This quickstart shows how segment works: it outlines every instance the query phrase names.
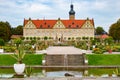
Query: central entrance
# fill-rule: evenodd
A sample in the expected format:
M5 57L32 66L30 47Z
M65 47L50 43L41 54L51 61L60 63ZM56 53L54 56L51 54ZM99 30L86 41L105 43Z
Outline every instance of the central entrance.
M56 39L54 39L58 42L63 42L63 34L58 34L57 32L56 37Z
M61 41L61 38L59 38L59 41Z

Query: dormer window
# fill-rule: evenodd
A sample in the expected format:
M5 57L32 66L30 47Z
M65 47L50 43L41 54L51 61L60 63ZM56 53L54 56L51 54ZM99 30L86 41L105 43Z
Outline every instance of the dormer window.
M48 25L48 28L50 28L50 25Z
M42 25L40 25L40 28L42 28Z
M71 25L67 26L70 28L71 28Z
M74 22L72 22L72 25L74 25Z
M46 21L44 24L46 25Z
M76 25L77 28L80 26Z

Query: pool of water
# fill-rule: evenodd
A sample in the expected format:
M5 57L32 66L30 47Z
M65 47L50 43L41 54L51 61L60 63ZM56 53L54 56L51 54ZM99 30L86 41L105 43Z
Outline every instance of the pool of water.
M46 69L36 68L38 69L33 68L32 71L32 73L30 77L65 77L65 74L68 73L75 76L76 77L91 76L89 77L98 76L105 77L109 77L109 75L112 75L117 76L114 74L115 68L105 69L101 68L103 69L96 68L98 69L91 69L93 68L87 69L71 69L57 68L50 68ZM13 77L13 76L15 73L13 69L0 69L0 78L9 78Z

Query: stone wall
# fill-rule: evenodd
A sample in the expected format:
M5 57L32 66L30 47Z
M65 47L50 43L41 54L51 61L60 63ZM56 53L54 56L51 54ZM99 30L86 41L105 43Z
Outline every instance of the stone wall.
M49 66L75 66L84 65L84 55L82 54L66 54L68 55L64 54L66 55L46 55L46 59L45 57L46 61L46 65Z
M94 28L90 28L86 29L88 28L82 29L34 29L24 28L23 31L23 36L26 37L41 37L42 38L46 36L49 37L53 37L54 41L55 40L57 35L58 38L62 38L60 37L63 36L63 39L68 40L69 36L70 38L74 37L75 40L77 37L82 37L80 38L85 37L94 37Z

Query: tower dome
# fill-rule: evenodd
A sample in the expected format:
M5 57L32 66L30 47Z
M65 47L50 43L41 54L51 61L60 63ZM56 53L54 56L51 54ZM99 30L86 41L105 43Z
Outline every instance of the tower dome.
M75 15L75 11L73 9L73 4L70 5L71 10L69 11L69 15Z
M73 9L74 5L73 7L73 4L70 5L69 18L70 20L74 20L75 18L75 11Z

